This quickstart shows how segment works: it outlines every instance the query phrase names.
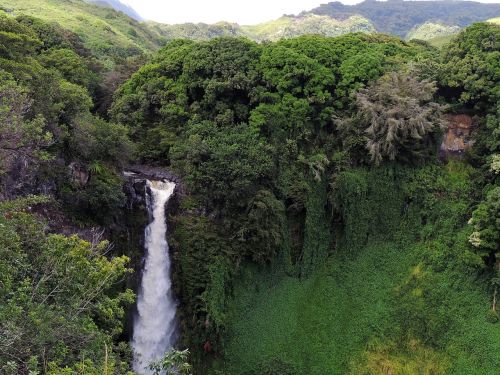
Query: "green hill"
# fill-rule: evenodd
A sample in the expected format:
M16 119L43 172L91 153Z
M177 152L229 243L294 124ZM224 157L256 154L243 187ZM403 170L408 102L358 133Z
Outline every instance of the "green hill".
M282 38L288 38L308 34L314 34L326 36L337 36L352 32L374 32L375 30L372 24L367 19L360 16L353 16L343 20L339 20L333 19L327 16L321 16L310 14L297 17L284 16L276 20L252 26L243 26L242 29L246 31L247 36L255 40L278 40Z
M435 47L440 48L444 46L450 42L453 39L454 35L446 35L442 36L439 36L428 40L429 44Z
M470 168L452 163L442 169L429 167L411 170L409 177L391 181L390 172L382 170L368 172L366 180L361 179L375 195L354 201L348 211L365 213L367 222L376 223L384 211L382 222L392 229L386 232L377 224L361 236L367 242L348 248L349 238L345 238L322 268L305 280L248 266L242 271L234 291L235 297L229 303L227 343L224 360L217 363L216 368L229 375L267 373L263 369L272 368L284 371L275 373L320 375L327 374L365 375L380 374L495 374L498 362L493 354L499 350L500 332L494 322L487 322L488 298L482 291L483 285L466 272L473 273L473 269L459 270L453 262L443 260L463 257L460 237L464 234L448 216L465 203L467 193L473 187L467 182ZM433 200L436 205L429 212L437 224L421 227L419 215L423 214L422 207L410 206L407 211L417 215L413 219L409 213L399 218L400 208L404 206L401 187L419 183L422 176L438 179L448 184L442 198L431 197L436 191L444 188L431 183L414 196L415 200ZM455 248L445 255L439 241L453 243ZM423 234L433 237L434 244L429 245L419 239ZM352 224L358 227L365 219L357 217ZM419 336L408 340L409 332L415 332ZM362 205L371 205L374 210L368 211ZM420 226L422 232L413 231Z
M93 3L104 6L107 6L124 13L130 17L138 21L142 21L142 17L130 6L125 4L118 0L85 0L86 2Z
M172 215L173 284L177 286L182 346L189 348L195 374L220 375L326 375L463 375L474 374L497 375L500 344L497 307L492 301L498 288L498 219L500 196L497 155L498 143L496 55L499 27L481 22L462 30L451 45L439 51L424 43L404 42L393 36L356 33L333 38L306 36L259 44L240 38L221 38L205 42L179 41L169 44L119 89L111 111L112 119L129 127L142 161L163 163L183 177L189 192ZM455 154L439 159L437 154L449 117L441 117L445 102L465 124L477 116L477 142L460 162ZM281 19L279 27L286 27L287 19ZM446 135L454 135L455 122Z
M308 34L314 34L326 36L336 36L352 32L371 32L375 31L373 25L366 19L360 16L352 16L345 20L336 20L326 16L321 16L310 14L296 17L292 16L284 16L275 20L255 25L247 25L243 26L233 23L222 22L215 24L207 24L201 23L195 24L191 23L171 25L149 22L148 26L165 38L169 39L184 38L196 40L208 40L215 37L226 36L243 36L256 41L260 41L269 40L274 41L283 38L288 38Z
M455 1L451 0L437 1L408 1L398 0L384 1L367 0L355 5L345 5L338 1L323 4L309 12L320 15L325 15L341 20L354 15L360 15L370 20L378 31L405 37L410 30L416 26L429 22L465 27L475 22L483 21L492 17L500 15L500 4L486 4L470 1Z
M284 16L275 20L255 25L241 25L234 23L222 22L214 24L190 23L169 25L155 22L140 22L136 20L140 17L130 8L115 0L2 0L0 8L13 15L25 14L37 17L50 22L55 22L79 35L85 46L91 50L94 55L112 65L114 60L157 50L167 40L182 38L197 40L206 40L223 36L244 36L256 41L275 40L308 34L317 34L327 36L336 36L352 32L381 32L398 35L407 39L440 40L457 32L459 27L483 20L500 13L500 4L483 4L472 2L436 1L413 1L409 2L395 1L386 2L368 1L352 6L347 6L337 2L324 5L296 16Z
M460 26L450 26L444 25L437 23L427 22L419 26L412 28L407 34L405 39L409 40L414 39L418 39L427 41L438 38L450 36L456 34L460 31Z
M150 51L156 50L161 45L161 38L155 31L150 29L144 24L134 20L123 13L110 8L87 3L80 0L3 0L0 4L1 9L12 15L19 15L23 14L37 17L46 21L57 22L63 27L76 33L82 40L85 46L96 56L102 60L117 58L122 58L133 55L137 55Z
M208 40L216 37L227 36L246 36L245 33L238 24L225 22L221 22L214 24L196 23L189 23L169 25L170 24L163 24L155 22L147 22L147 26L167 40L177 39L179 38L183 39L202 40Z
M33 16L49 22L57 22L63 27L76 33L90 51L110 68L114 65L113 61L157 50L165 41L181 38L196 40L206 40L223 36L243 36L256 41L275 40L307 34L318 34L326 36L335 36L351 32L371 32L375 29L368 20L360 16L353 16L343 20L336 20L329 17L310 14L296 17L292 16L284 16L278 19L257 25L243 26L234 23L222 22L216 24L190 23L170 25L153 22L140 22L111 7L109 1L95 1L95 5L81 0L6 0L1 3L0 9L14 16L23 14Z
M141 310L133 291L149 289L149 283L139 284L149 247L143 231L149 221L164 217L150 210L156 196L147 185L161 179L175 180L177 189L163 212L169 229L148 227L162 238L153 247L171 255L171 293L175 295L178 342L171 352L158 343L159 362L150 364L154 372L208 375L497 375L500 367L500 225L500 135L498 59L500 28L494 21L472 24L451 38L437 21L414 29L415 37L454 40L440 50L425 42L376 33L368 18L354 15L335 20L325 15L286 16L257 26L187 24L171 26L136 22L121 12L75 0L1 1L0 20L0 375L132 375L140 358L135 351L132 315ZM166 323L162 313L147 321L153 339ZM153 53L163 41L175 38L208 39L222 35L232 35L204 41L175 39ZM334 37L315 35L291 37L300 33L336 35L350 31L362 31ZM166 293L158 294L155 302L161 303Z

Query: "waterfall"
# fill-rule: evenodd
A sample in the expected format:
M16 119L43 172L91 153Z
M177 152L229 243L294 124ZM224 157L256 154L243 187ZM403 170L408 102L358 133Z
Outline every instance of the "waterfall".
M145 243L146 257L137 303L137 314L134 319L133 339L131 343L134 353L133 369L136 373L147 375L153 373L147 368L151 361L160 359L164 353L173 347L175 336L175 320L176 304L171 291L170 268L169 248L166 238L167 229L166 222L166 204L174 192L175 186L174 182L147 181L146 194L147 206L151 221L145 230Z

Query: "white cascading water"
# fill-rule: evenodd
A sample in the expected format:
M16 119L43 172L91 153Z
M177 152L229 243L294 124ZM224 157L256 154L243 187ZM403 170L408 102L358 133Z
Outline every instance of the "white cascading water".
M134 320L133 338L131 343L134 353L133 370L138 373L148 375L153 373L148 367L152 361L159 359L174 345L176 304L171 291L169 247L166 238L167 227L166 222L166 204L174 192L175 186L174 182L147 181L146 194L147 207L150 214L151 221L145 230L145 244L146 256L142 279L137 301L137 314Z

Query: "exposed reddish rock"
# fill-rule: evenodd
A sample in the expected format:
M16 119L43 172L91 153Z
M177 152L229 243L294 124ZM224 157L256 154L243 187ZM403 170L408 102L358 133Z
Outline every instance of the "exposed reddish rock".
M463 114L454 114L447 116L446 120L448 127L447 131L445 133L441 147L441 152L448 154L460 154L472 146L476 142L472 138L472 133L474 126L473 120L471 116Z

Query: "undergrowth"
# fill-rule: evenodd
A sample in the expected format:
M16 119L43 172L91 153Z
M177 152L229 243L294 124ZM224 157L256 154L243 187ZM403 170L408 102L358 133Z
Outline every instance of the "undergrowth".
M446 165L431 165L414 169L392 166L371 170L357 169L342 173L336 180L335 195L340 204L337 210L344 229L333 255L308 278L289 277L278 271L248 266L241 272L228 315L229 322L224 357L215 363L213 373L233 374L280 373L266 370L286 368L285 373L306 374L495 374L499 367L500 329L488 316L490 308L488 286L479 271L481 260L471 249L467 241L471 230L467 225L474 188L469 178L471 168L459 162L451 162Z

